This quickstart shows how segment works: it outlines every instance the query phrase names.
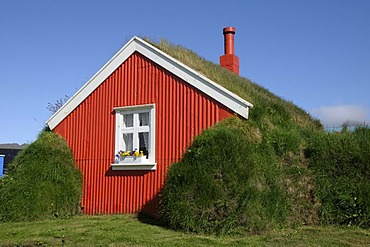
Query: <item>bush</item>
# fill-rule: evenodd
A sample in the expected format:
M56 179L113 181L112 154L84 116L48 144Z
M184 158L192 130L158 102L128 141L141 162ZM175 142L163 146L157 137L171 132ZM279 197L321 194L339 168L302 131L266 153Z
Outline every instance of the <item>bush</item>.
M172 165L165 183L161 199L161 217L171 228L200 233L225 234L249 231L258 232L285 221L288 206L286 197L279 180L281 176L278 169L274 149L264 143L258 131L250 125L241 125L234 119L217 125L205 131L197 137L184 155L181 161Z
M315 195L321 202L320 214L322 223L327 224L342 224L366 227L370 227L370 129L361 127L352 132L332 133L316 133L312 139L310 145L306 152L307 157L309 157L315 176L316 186Z
M64 217L76 214L80 211L80 203L82 191L82 183L80 171L76 169L72 154L63 138L51 132L43 132L35 142L18 154L14 161L9 167L9 172L4 178L0 180L0 221L23 221L45 219L55 217Z

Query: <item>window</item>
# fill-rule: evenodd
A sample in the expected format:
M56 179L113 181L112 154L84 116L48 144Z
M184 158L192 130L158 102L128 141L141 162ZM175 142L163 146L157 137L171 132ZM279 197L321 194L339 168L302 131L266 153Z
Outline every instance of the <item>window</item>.
M155 170L156 166L155 161L155 107L154 103L149 105L145 105L122 107L115 108L116 116L116 124L115 161L112 165L112 170Z

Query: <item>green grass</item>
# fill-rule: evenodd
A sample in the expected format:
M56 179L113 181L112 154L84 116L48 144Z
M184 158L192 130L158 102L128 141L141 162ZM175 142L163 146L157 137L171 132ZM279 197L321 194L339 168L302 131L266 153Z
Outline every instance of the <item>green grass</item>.
M10 223L1 223L0 246L112 246L370 246L370 231L358 228L334 227L302 227L294 229L283 229L266 232L258 235L232 236L228 236L220 237L186 233L173 231L159 226L141 222L133 215L88 216L84 215L64 220L53 220L29 222Z
M164 52L253 104L248 121L244 121L238 125L243 131L249 128L252 138L259 137L261 143L256 143L256 147L263 147L266 153L261 152L261 148L250 147L246 155L255 159L245 161L245 166L251 169L251 174L257 174L257 169L253 170L250 166L261 167L260 176L253 176L250 180L252 185L266 184L273 188L283 187L288 199L288 214L285 227L306 224L332 224L355 225L366 228L370 227L370 188L369 184L370 172L370 130L365 127L355 131L338 135L324 131L320 122L311 117L308 113L291 102L273 94L268 90L253 82L202 58L192 51L164 40L157 42L146 40ZM259 207L252 207L258 212L258 216L270 223L275 222L270 214L260 214L262 208L265 212L267 203L261 203ZM247 218L252 227L265 224L260 224L255 220ZM275 203L282 211L286 203ZM185 221L192 223L195 219L187 217ZM236 217L231 223L237 222L241 217ZM225 124L234 127L230 122ZM218 142L221 147L224 142ZM195 173L199 167L194 167ZM274 199L273 195L267 199ZM202 211L204 217L208 215ZM282 223L281 219L275 223Z
M325 224L333 224L356 225L366 228L370 228L370 133L370 129L366 127L361 127L351 132L346 131L339 133L325 133L317 134L310 139L311 144L306 151L306 156L310 158L310 163L315 174L315 197L321 202L320 213L321 222Z
M82 190L82 179L80 171L76 168L72 153L67 144L63 138L51 132L42 132L37 140L20 152L9 166L9 172L2 178L0 178L0 221L22 221L39 220L57 217L66 217L79 213Z
M264 190L265 194L261 193L257 194L250 190L246 191L244 198L252 196L252 200L240 200L237 210L246 208L240 207L245 202L251 205L255 202L260 202L246 211L249 217L239 217L243 212L226 223L230 225L230 229L240 225L238 221L245 221L246 225L242 222L243 228L249 227L253 233L264 229L278 226L282 224L287 227L304 224L318 224L318 209L320 204L313 196L314 187L313 172L309 168L309 163L304 154L304 150L307 146L306 134L315 131L324 131L320 122L311 117L308 113L291 102L276 95L261 86L226 69L222 68L218 65L200 57L192 51L181 46L172 44L164 40L157 42L147 39L147 41L169 55L246 100L250 102L255 106L250 110L250 115L248 121L242 120L236 124L247 135L246 142L250 139L256 140L255 145L248 146L248 151L244 152L249 158L244 161L245 168L250 169L251 177L247 179L252 189ZM275 188L279 192L284 191L286 199L280 200L283 196L273 197L270 192ZM188 228L189 223L194 223L194 219L184 216L186 223L184 229ZM235 120L222 123L228 127L235 128ZM203 218L207 217L205 210L199 212ZM221 232L229 232L226 227L222 227ZM218 142L221 147L224 142ZM252 211L258 212L258 214L250 213ZM271 199L279 199L275 202ZM213 205L219 206L218 202ZM176 227L182 226L177 223Z
M213 127L202 132L202 134L196 137L179 162L174 164L170 168L161 196L162 219L172 228L186 230L190 232L224 235L247 231L256 233L282 225L286 225L286 219L290 205L281 182L281 173L274 150L270 145L258 137L252 138L251 133L257 129L249 125L245 125L238 118L230 118Z
M175 196L168 197L180 207L175 218L180 218L180 224L168 224L172 228L199 232L194 234L144 223L132 215L100 216L80 216L54 219L54 207L38 211L49 212L45 217L9 217L9 212L18 212L20 206L32 213L39 202L49 206L57 204L28 195L28 190L41 191L29 183L22 183L19 192L3 185L16 183L16 177L8 176L0 182L0 192L7 192L0 195L0 221L3 214L3 220L32 220L53 218L47 221L0 223L0 246L32 246L39 245L56 246L60 245L75 246L341 246L370 246L370 229L360 229L353 226L369 227L370 211L369 167L370 153L370 129L363 128L350 133L333 134L324 132L319 123L303 110L254 83L199 57L191 51L161 41L155 46L255 105L248 121L236 118L227 119L216 125L224 131L218 132L204 131L189 149L193 154L184 154L183 166L172 165L169 175L183 189L182 182L191 189L184 193L174 190L167 190ZM34 158L36 154L48 159L55 158L54 152L44 151L30 154L32 163L39 164ZM185 210L198 212L198 220L189 214L184 214ZM343 227L316 226L320 224L343 224ZM35 174L44 174L49 177L55 173L36 170ZM28 162L17 162L14 164L28 164L29 159L23 159ZM23 166L12 166L19 172ZM188 221L192 226L180 226ZM232 162L224 157L231 154ZM15 209L5 213L1 209ZM44 182L43 178L30 180ZM189 167L195 169L184 172ZM25 175L31 170L27 167ZM63 157L56 164L62 163ZM41 170L39 165L34 167Z

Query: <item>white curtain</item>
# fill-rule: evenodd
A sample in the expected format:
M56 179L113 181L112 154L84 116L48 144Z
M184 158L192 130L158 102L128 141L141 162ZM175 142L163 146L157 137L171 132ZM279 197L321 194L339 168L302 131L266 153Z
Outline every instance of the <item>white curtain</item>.
M149 151L148 144L149 132L145 132L144 134L143 132L144 142L145 146L148 151Z
M139 114L139 118L140 126L149 126L149 112L144 112L146 113L141 113ZM149 151L148 143L149 139L148 141L149 136L149 132L143 132L142 135L144 143L144 145L147 151Z
M139 116L140 126L149 126L149 113L147 112L145 113L140 113Z
M149 132L142 132L140 133L139 134L140 148L144 148L145 146L145 148L148 152L148 144Z

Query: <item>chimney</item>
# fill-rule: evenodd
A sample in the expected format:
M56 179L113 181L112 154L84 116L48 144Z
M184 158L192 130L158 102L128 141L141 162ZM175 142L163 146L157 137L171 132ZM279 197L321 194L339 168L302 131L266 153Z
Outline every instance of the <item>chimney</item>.
M232 71L238 75L239 75L239 59L234 53L234 40L235 28L233 27L226 27L223 29L224 39L224 55L220 56L220 66Z

